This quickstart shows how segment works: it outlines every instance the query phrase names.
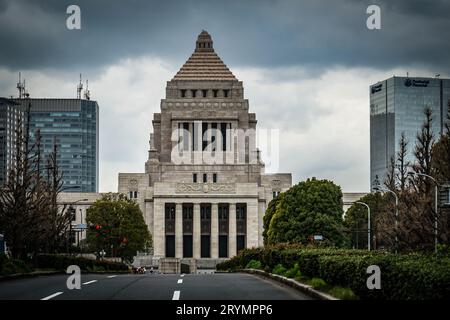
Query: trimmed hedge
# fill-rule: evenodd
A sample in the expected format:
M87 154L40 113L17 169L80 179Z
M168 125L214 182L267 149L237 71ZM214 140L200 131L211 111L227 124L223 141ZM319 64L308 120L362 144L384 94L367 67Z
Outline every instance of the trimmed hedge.
M129 267L125 264L122 263L105 261L95 260L79 257L75 257L59 255L49 255L39 255L35 257L34 264L36 268L49 268L64 271L71 265L75 265L79 266L82 271L128 271Z
M16 259L12 259L7 256L3 253L0 253L0 275L7 275L23 273L28 273L32 271L28 265L24 262L21 260Z
M233 270L244 268L250 260L260 261L264 270L271 272L276 266L281 265L287 269L294 268L297 262L302 275L311 278L320 278L330 285L348 287L361 299L393 300L430 299L450 299L450 256L438 257L433 255L416 253L412 254L398 255L382 252L358 250L330 249L306 249L291 247L269 247L265 249L250 249L242 250L239 255L217 266L217 270ZM366 268L371 265L376 265L380 267L381 273L381 289L368 289L366 283L369 275Z

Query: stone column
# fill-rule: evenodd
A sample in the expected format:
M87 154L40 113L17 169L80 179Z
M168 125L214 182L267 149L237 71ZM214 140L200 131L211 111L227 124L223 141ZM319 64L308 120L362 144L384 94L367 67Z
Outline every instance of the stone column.
M219 225L218 218L218 204L213 202L211 210L211 258L217 259L218 257L219 236L219 228L218 223Z
M258 225L258 199L253 199L255 200L248 201L246 205L247 206L246 233L246 247L251 248L258 247L259 238Z
M178 258L183 258L183 221L182 208L182 204L177 202L176 206L175 219L175 257Z
M193 212L193 258L195 259L199 259L200 257L201 234L201 230L200 211L200 204L198 203L194 203Z
M161 200L156 200L154 204L154 228L153 232L154 252L155 256L165 257L165 211L164 204Z
M262 202L258 202L258 247L262 247L264 244L263 238L264 224L263 219L266 209L266 202L264 201L260 201Z
M229 206L229 220L228 241L228 257L230 258L236 255L237 248L236 245L236 204L234 203L230 203Z

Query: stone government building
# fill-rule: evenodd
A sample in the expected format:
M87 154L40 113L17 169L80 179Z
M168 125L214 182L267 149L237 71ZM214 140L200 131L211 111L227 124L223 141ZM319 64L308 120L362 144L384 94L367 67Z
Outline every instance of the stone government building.
M195 259L198 268L215 266L220 259L234 256L240 249L262 246L263 217L268 203L275 196L291 187L292 181L291 174L265 174L265 165L260 159L256 144L255 132L257 121L254 113L249 113L249 102L244 97L243 84L233 74L214 51L212 38L205 30L197 38L195 51L174 77L167 82L165 99L161 99L161 112L153 115L153 132L150 136L150 147L144 173L119 173L118 191L128 195L139 203L153 238L155 257L168 258Z
M179 271L179 260L191 266L191 272L200 269L212 269L221 260L235 255L241 248L262 247L263 218L267 205L275 196L291 187L291 174L265 174L265 166L260 159L255 143L256 118L254 113L249 113L249 105L243 94L243 86L215 53L210 35L204 31L198 37L195 51L172 80L167 82L166 98L161 100L161 112L153 115L153 132L150 136L150 147L144 173L119 173L118 191L127 195L139 204L149 229L153 237L154 257L137 256L136 265L158 266L159 260L177 260L178 267L171 268L170 272ZM76 218L73 222L76 242L86 237L86 231L75 226L84 225L87 211L91 204L101 197L102 193L61 193L59 204L71 205L75 209ZM365 193L343 193L344 211ZM243 137L235 132L245 133Z

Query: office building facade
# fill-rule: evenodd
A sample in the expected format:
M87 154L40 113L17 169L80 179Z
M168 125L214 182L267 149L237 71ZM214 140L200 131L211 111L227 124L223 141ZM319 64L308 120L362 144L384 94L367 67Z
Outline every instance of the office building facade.
M4 185L7 181L9 172L14 166L15 163L17 135L19 127L17 126L21 126L23 131L26 118L22 106L11 99L4 98L0 98L0 186Z
M38 130L41 136L41 145L45 159L52 151L55 143L58 149L58 160L59 169L62 174L64 192L98 192L99 174L99 108L97 102L83 99L42 99L35 98L31 99L15 99L14 101L24 107L30 102L30 143L35 143Z
M420 130L425 120L424 111L427 106L431 109L433 120L432 129L437 140L444 131L450 100L450 79L414 77L399 77L395 76L370 86L370 184L372 188L377 183L384 183L390 163L390 159L395 156L398 151L400 138L403 132L408 140L408 149L407 160L413 162L414 158L413 152L417 134Z

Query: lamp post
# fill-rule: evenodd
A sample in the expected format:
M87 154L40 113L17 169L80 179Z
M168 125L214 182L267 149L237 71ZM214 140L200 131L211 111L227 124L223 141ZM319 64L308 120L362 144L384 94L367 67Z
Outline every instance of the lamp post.
M354 203L358 204L362 205L366 207L368 211L368 251L372 250L371 249L371 225L370 208L366 203L359 201L358 201Z
M398 249L398 205L399 201L398 200L398 196L396 192L387 188L374 187L373 189L376 191L384 192L388 192L394 195L395 199L395 207L396 205L395 216L395 253L397 253Z
M83 229L83 225L82 227L83 222L82 209L80 209L81 216L79 217L81 218L80 222L80 226L77 231L77 236L78 234L77 241L77 247L80 248L80 239L82 235ZM80 202L85 202L90 200L87 199L80 199L76 201L71 203L70 205L71 207L76 204ZM75 212L75 220L76 218L76 208L74 208ZM70 229L72 229L72 221L70 224Z
M425 177L431 179L435 185L435 206L434 225L434 238L435 242L434 247L435 253L437 253L438 239L438 189L439 185L435 178L429 175L422 173L412 172L408 172L408 175L416 175Z

